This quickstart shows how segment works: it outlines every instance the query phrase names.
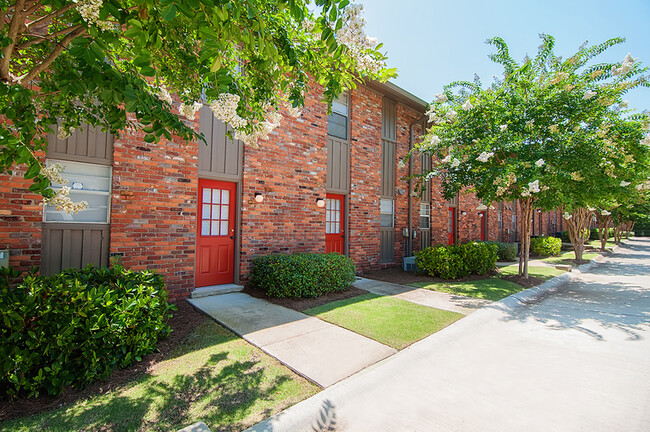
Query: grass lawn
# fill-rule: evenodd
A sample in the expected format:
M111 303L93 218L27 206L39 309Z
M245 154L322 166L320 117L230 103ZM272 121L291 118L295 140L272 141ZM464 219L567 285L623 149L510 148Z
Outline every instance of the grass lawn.
M565 271L557 269L554 267L534 266L529 266L528 271L530 276L538 277L542 279L547 280L565 273ZM498 272L502 275L518 275L518 266L509 266L507 267L501 267Z
M397 349L401 349L427 336L440 330L464 316L458 313L436 309L412 303L399 299L371 294L346 299L308 309L303 312L360 334Z
M590 245L596 248L600 248L601 247L601 243L600 240L593 240L589 242ZM606 248L612 248L617 244L613 241L608 240L606 244Z
M74 430L93 431L138 431L149 430L174 431L202 419L212 431L240 431L316 393L318 388L306 380L298 376L264 353L212 321L205 321L165 360L156 364L146 374L118 389L64 407L25 418L0 423L0 430L15 431L70 431Z
M426 282L421 282L409 284L410 286L444 292L471 297L495 301L499 300L508 296L526 289L525 287L513 282L496 277L485 279L460 282L438 282L434 283Z
M542 258L542 262L543 261L551 263L564 264L574 264L575 254L572 250L567 252L563 252L560 256ZM600 252L584 252L583 255L583 260L587 261L592 260L600 254Z

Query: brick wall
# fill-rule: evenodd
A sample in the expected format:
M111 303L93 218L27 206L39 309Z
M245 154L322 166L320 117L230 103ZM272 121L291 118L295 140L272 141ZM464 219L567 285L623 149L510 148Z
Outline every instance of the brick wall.
M0 249L10 249L9 265L21 271L26 271L32 266L40 266L41 248L41 234L42 208L40 204L42 197L29 191L29 186L34 182L24 179L25 168L21 166L13 169L13 175L5 174L0 174Z
M150 269L157 270L163 275L172 299L187 297L194 287L195 229L197 198L197 166L198 144L178 140L170 141L164 140L157 144L143 142L142 133L129 131L114 142L114 162L111 207L111 225L110 248L111 255L118 255L125 266L134 270Z
M316 207L316 198L325 198L326 192L327 157L326 149L327 117L326 106L320 102L320 88L315 88L306 99L306 105L298 119L285 115L281 126L271 133L269 140L260 141L260 149L245 148L242 190L241 255L241 279L247 278L251 260L256 256L274 253L311 252L325 252L325 208ZM264 197L263 203L256 203L253 199L255 193L262 193Z

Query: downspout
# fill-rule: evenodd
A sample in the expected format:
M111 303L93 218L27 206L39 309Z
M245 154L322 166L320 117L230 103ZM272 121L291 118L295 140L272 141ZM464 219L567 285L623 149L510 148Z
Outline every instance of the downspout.
M408 234L406 256L413 256L413 207L412 199L413 185L413 172L414 168L413 163L413 157L412 153L409 162L408 194ZM409 151L410 153L414 147L415 141L414 130L414 126L425 119L425 116L422 116L411 123L409 127L410 134Z

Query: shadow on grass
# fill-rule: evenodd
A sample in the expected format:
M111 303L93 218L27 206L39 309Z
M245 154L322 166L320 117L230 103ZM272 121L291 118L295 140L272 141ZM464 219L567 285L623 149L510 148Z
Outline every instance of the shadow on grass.
M69 431L73 430L132 431L146 430L167 431L177 430L202 419L213 431L238 431L250 425L246 418L253 415L271 416L271 408L252 408L258 404L265 406L272 404L263 402L277 399L280 388L291 377L281 374L269 375L259 355L236 348L237 353L227 348L210 355L201 351L238 339L234 334L209 322L204 331L193 334L172 358L176 359L159 370L155 370L123 385L118 389L69 406L32 416L0 423L0 430L27 430ZM184 359L177 358L186 354L196 357ZM216 334L208 334L216 329ZM242 357L249 357L244 360L238 360Z

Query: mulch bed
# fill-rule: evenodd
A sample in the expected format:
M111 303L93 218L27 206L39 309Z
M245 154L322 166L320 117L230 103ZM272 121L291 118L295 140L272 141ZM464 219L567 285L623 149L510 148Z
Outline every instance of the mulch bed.
M264 292L253 289L248 283L244 288L243 292L254 297L263 299L271 303L278 305L301 312L307 309L330 303L336 301L356 297L361 295L368 294L368 291L362 290L351 286L346 291L329 293L316 298L278 298L268 297Z
M457 279L452 281L426 275L420 275L413 272L404 272L401 267L389 267L382 269L366 273L362 275L365 278L383 281L402 285L420 282L432 283L445 282L461 282L485 279L496 274L496 272L487 276L471 275L464 278Z
M516 275L502 275L501 278L508 281L513 282L522 286L529 288L539 285L545 282L545 279L539 277L531 276L529 275L528 279L523 278L522 276Z
M158 344L156 352L147 356L140 362L127 369L115 371L107 380L94 383L84 389L66 389L57 397L45 395L29 399L17 399L13 401L0 400L0 421L27 416L73 403L78 400L86 398L120 388L139 376L145 373L153 366L168 357L171 352L200 324L209 318L196 310L185 300L175 304L179 310L173 312L173 316L169 323L173 330L169 337Z

